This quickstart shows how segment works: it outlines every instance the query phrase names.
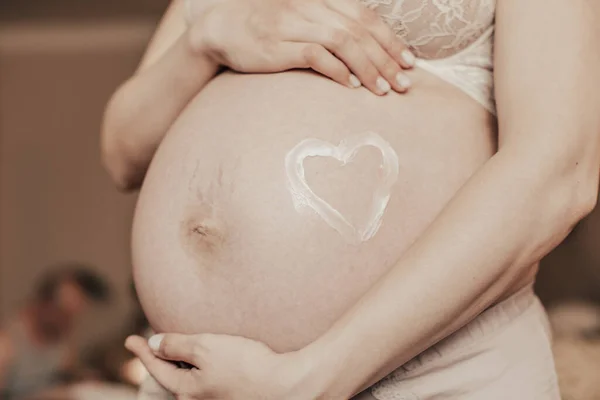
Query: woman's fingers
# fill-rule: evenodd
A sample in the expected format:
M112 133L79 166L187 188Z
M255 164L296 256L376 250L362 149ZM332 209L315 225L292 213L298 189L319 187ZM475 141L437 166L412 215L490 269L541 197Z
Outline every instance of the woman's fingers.
M325 5L334 11L342 15L358 24L368 31L370 34L387 53L400 65L406 69L413 68L415 61L415 57L402 40L396 36L392 29L379 17L375 11L365 7L357 1L353 0L324 0Z
M393 89L398 92L404 92L409 88L411 83L409 78L403 71L402 67L381 47L371 35L371 34L358 26L354 29L356 39L366 51L367 55L376 67L383 78L390 83Z
M274 48L272 52L274 60L280 70L286 70L298 68L306 69L310 68L322 74L343 85L353 87L350 83L350 71L346 65L317 43L311 43L301 39L302 33L314 29L314 25L307 21L296 18L290 18L281 24L281 42Z
M319 14L323 24L328 23L333 25L335 29L339 29L349 35L365 53L371 62L379 72L379 76L389 83L394 90L398 92L404 92L410 87L410 81L399 63L391 57L364 26L349 19L344 16L332 11ZM381 84L377 87L382 90Z
M184 373L189 371L179 371L177 367L169 362L160 359L156 357L151 349L149 348L145 339L138 336L130 336L125 343L125 347L134 353L140 360L148 371L154 378L158 382L166 389L173 393L179 393L178 391L185 388L191 384L190 379L186 377Z
M352 88L357 88L361 86L360 80L350 72L349 68L341 61L321 45L314 43L286 42L280 45L277 51L277 56L281 57L280 70L299 68L311 69L325 76L342 85Z
M364 27L342 15L320 4L308 3L297 9L307 21L295 19L282 26L283 39L288 40L319 44L345 63L367 88L379 95L387 93L391 88L399 92L405 91L411 83L403 73L401 66L389 55Z
M345 86L353 88L357 88L361 86L361 82L350 70L348 66L324 47L322 43L314 42L318 38L323 36L315 33L323 28L319 25L305 20L294 18L287 21L282 27L282 39L284 40L277 50L277 56L281 58L283 65L282 69L303 68L310 68Z
M139 357L143 353L150 351L150 350L145 339L139 336L129 336L125 342L125 347Z
M200 369L204 360L205 349L202 345L199 335L187 335L170 333L168 334L160 334L152 336L148 341L148 345L156 356L166 360L177 361L183 361Z
M354 39L350 33L341 29L334 29L326 27L319 27L311 32L314 36L314 40L324 47L347 65L351 71L355 74L363 85L374 93L381 95L385 94L390 90L390 86L385 79L381 77L378 70L365 52Z
M138 336L132 336L126 339L125 346L137 356L155 380L170 392L178 394L189 393L197 393L199 389L200 378L198 369L185 369L179 368L171 362L158 358L154 351L148 345L145 339Z
M303 49L304 59L308 59L310 64L314 64L326 60L327 64L332 64L332 61L324 55L323 49L332 54L338 59L342 61L345 66L350 69L363 85L376 94L385 94L390 88L385 86L385 82L378 81L379 73L364 51L353 38L350 34L340 29L335 29L319 24L307 22L303 24L298 23L293 26L289 26L286 30L284 40L303 43L305 47ZM351 79L349 73L347 79ZM348 85L347 80L345 85Z

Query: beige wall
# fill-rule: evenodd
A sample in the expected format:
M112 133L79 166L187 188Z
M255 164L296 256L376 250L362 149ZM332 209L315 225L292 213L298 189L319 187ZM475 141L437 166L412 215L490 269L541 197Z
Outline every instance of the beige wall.
M63 24L4 25L0 30L0 317L5 316L27 296L37 275L50 264L64 260L82 260L97 265L117 288L119 297L109 310L96 314L87 326L89 332L105 332L116 328L122 323L129 304L127 285L130 276L129 233L135 197L117 193L100 165L98 145L100 123L104 105L116 86L132 73L155 24L154 19L73 25Z

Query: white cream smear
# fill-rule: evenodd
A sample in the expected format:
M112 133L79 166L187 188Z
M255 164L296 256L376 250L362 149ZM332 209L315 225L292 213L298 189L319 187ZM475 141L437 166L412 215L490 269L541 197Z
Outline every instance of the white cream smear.
M303 140L286 155L285 164L288 180L288 187L291 193L295 209L299 211L306 207L313 209L324 221L351 243L358 243L366 241L372 238L380 228L383 216L389 201L392 186L397 181L399 170L399 163L397 154L388 142L383 139L379 134L370 131L348 137L341 141L338 146L322 140L311 138ZM374 191L370 208L366 221L358 226L353 225L338 211L312 191L306 181L304 166L305 158L318 156L336 158L344 165L351 161L359 150L366 146L372 146L378 149L382 155L382 161L380 167L383 173L381 181Z

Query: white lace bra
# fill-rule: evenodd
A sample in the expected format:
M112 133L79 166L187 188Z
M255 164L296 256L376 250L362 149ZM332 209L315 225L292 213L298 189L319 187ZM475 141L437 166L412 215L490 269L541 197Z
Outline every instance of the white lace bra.
M387 24L406 42L417 57L416 65L455 86L470 96L495 115L495 103L493 91L493 45L494 23L496 0L358 0L363 4L376 11Z

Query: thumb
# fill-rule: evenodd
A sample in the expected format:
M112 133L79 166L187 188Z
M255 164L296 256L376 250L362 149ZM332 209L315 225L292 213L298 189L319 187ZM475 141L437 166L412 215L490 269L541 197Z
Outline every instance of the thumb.
M148 341L148 345L156 356L163 359L173 361L184 361L198 368L199 368L200 361L197 350L199 347L198 336L194 335L172 334L159 334L151 337Z
M126 339L125 343L125 347L137 356L139 357L142 353L148 352L148 345L146 341L143 337L138 336L130 336Z

